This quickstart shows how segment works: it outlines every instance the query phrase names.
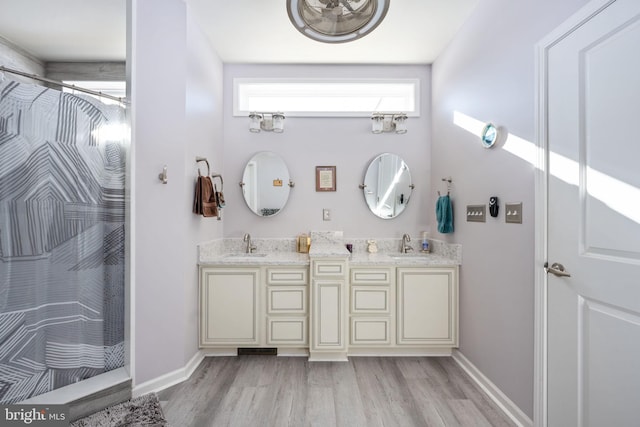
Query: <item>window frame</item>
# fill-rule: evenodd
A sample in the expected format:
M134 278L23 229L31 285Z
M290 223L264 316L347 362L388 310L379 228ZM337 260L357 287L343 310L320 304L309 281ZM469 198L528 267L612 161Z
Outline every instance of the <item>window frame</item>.
M390 113L404 113L409 117L420 117L421 91L419 78L401 78L397 79L387 78L233 78L233 117L246 117L251 111L266 112L282 112L288 117L370 117L373 112ZM241 100L241 85L247 85L258 84L262 85L275 84L309 84L309 83L318 85L347 84L373 84L390 85L405 84L412 85L413 109L399 110L390 110L328 111L307 111L303 110L291 111L280 109L256 110L252 109L248 110L240 108L241 102L249 102ZM295 92L282 91L280 95L296 96ZM318 91L314 92L319 96L327 97L327 92ZM400 91L395 95L403 95ZM252 93L244 93L249 97Z

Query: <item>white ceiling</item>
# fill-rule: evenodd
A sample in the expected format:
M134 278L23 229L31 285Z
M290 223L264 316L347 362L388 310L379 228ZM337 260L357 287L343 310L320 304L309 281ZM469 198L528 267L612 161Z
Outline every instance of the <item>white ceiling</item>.
M191 12L208 37L223 62L228 63L333 63L421 64L433 62L464 21L478 0L391 0L386 19L372 33L359 40L343 44L325 44L308 39L299 33L289 21L285 0L185 0ZM1 0L0 35L43 61L117 61L125 59L126 28L126 0Z

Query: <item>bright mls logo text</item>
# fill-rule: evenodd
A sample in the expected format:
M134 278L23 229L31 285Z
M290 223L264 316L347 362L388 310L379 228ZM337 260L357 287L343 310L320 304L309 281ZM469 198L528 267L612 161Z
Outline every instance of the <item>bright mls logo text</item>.
M36 421L36 426L39 422L56 421L66 421L66 408L55 408L60 410L55 411L51 410L47 407L38 408L32 407L19 407L4 407L4 421L15 422L15 425L22 424L28 425Z

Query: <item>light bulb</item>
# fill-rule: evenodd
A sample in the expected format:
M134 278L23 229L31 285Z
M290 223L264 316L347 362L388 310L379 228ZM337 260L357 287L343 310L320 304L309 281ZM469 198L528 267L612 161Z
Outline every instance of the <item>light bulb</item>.
M259 133L261 129L260 128L260 123L262 119L262 115L256 113L252 113L249 115L250 121L249 128L250 132L257 133Z

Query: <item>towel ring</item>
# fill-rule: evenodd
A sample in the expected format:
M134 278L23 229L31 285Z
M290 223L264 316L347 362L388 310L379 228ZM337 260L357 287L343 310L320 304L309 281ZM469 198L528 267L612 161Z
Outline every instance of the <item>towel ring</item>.
M208 161L207 158L203 157L196 156L195 160L197 164L198 163L201 162L205 162L207 166L207 176L211 175L210 174L210 166ZM200 170L198 167L198 174L200 177Z
M218 174L214 174L210 176L213 178L219 178L221 185L220 191L223 191L223 180L222 175Z
M447 195L450 195L452 180L452 178L450 177L444 177L446 178L442 178L441 181L446 182L447 190ZM437 192L439 197L441 195L440 191L438 190Z

